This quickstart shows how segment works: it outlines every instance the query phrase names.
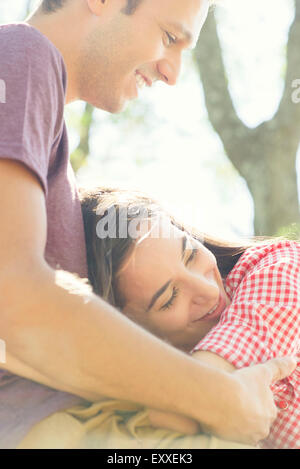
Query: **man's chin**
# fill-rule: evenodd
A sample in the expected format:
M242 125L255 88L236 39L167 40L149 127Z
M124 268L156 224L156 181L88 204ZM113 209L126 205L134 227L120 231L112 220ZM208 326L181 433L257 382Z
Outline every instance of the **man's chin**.
M110 99L107 99L102 102L103 106L99 106L102 107L100 108L110 113L114 114L118 114L124 111L129 104L139 96L137 95L136 95L124 93L116 96L111 96Z
M110 102L106 102L95 100L91 101L93 102L88 102L93 105L96 108L108 112L112 114L118 114L122 112L125 108L127 104L126 100Z
M114 114L118 114L123 112L129 104L131 100L127 98L122 98L117 101L108 103L107 104L106 111L111 113Z

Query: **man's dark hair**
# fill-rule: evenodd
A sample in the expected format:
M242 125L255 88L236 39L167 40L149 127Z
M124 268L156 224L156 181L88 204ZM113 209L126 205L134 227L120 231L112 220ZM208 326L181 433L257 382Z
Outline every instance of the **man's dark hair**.
M42 9L44 13L52 13L59 9L63 7L64 5L68 0L43 0L42 3ZM143 0L127 0L127 3L125 7L121 10L123 14L129 15L133 14L137 8L138 6Z
M43 0L42 3L42 9L44 13L52 13L59 9L63 7L67 0Z
M143 0L127 0L127 5L121 10L124 14L129 15L133 14L136 10L138 6Z

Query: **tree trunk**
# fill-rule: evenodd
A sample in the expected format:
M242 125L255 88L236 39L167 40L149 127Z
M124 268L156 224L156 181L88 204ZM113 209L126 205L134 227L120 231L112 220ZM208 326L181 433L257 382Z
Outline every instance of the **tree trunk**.
M300 56L299 52L300 36L300 0L295 0L295 19L290 29L287 50L287 68L284 92L277 112L271 120L263 123L255 129L248 128L239 118L234 108L228 88L228 83L221 50L214 13L210 14L195 50L195 60L202 81L208 114L212 125L221 138L226 154L237 170L246 181L254 202L255 212L255 235L275 235L281 227L300 222L300 217L297 186L296 157L300 139L300 104L292 103L292 83L296 78L300 78Z
M263 126L255 132L255 137L252 141L251 146L251 151L263 156L257 159L251 170L247 174L246 178L248 186L253 198L255 209L254 229L256 235L269 235L278 233L279 229L300 221L297 182L297 177L295 165L295 159L297 148L292 148L288 145L280 131L276 132L274 136L272 132L268 133Z

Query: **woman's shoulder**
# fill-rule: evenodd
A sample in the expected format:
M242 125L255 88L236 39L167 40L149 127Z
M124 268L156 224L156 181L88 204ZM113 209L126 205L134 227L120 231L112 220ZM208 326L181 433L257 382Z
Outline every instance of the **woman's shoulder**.
M280 258L283 256L287 256L293 258L300 256L300 241L296 241L285 239L276 239L274 240L270 240L259 242L250 247L246 249L242 256L240 258L237 264L251 266L257 264L261 260L265 258L274 259Z
M258 242L253 245L245 250L244 257L254 257L258 256L259 257L264 256L268 254L275 253L290 252L295 254L300 253L300 241L277 238L279 239L274 239Z
M245 276L256 275L261 275L276 271L282 271L291 268L296 271L300 272L300 242L286 239L268 240L269 241L260 242L246 249L234 267L226 278L226 284L237 285L242 281Z

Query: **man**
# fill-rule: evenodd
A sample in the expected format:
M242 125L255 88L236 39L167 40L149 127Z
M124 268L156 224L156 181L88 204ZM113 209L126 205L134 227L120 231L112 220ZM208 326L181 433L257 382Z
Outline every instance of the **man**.
M0 324L1 338L6 343L6 360L0 372L0 443L2 447L15 447L33 425L54 412L85 400L96 401L103 395L137 402L147 406L192 417L223 438L253 443L266 436L276 412L269 386L272 381L283 378L293 371L295 364L292 359L277 360L230 374L202 365L139 328L93 294L82 295L76 292L77 278L69 275L69 289L60 283L58 269L75 273L82 277L87 277L86 257L82 219L75 181L68 157L68 141L63 116L64 104L80 98L110 112L120 112L127 101L137 97L139 86L143 84L150 86L157 79L174 86L179 73L182 51L195 44L210 6L207 0L45 0L27 23L0 26L0 78L5 85L5 102L0 104L0 211L1 215L0 250L1 265L0 278Z

